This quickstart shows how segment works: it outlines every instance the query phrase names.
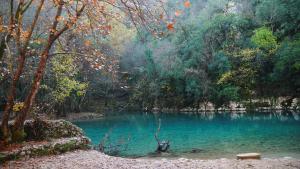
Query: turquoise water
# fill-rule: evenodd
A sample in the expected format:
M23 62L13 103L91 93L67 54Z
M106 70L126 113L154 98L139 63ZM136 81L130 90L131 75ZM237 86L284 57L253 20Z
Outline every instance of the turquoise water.
M262 153L263 157L283 157L287 156L296 158L300 158L300 114L294 113L259 113L235 114L231 113L181 114L163 114L141 113L124 113L108 116L101 120L80 122L75 123L84 130L87 136L91 138L92 142L96 145L103 139L106 134L109 136L106 142L106 146L113 145L122 145L117 149L120 150L118 156L133 157L139 157L148 156L156 150L157 144L154 135L157 129L159 119L161 119L161 129L159 135L160 139L169 140L171 145L169 156L174 157L203 158L235 158L236 153L251 152L258 152Z

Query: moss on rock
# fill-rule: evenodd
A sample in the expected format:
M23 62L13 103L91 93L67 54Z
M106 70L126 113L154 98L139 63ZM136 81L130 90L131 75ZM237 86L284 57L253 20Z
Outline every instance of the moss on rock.
M0 157L0 161L1 163L5 161L18 159L25 156L30 157L41 156L55 154L59 154L70 151L78 149L87 149L90 143L90 139L84 136L82 129L81 129L70 122L63 120L49 120L43 121L31 120L27 120L24 124L24 130L15 132L13 136L15 140L23 141L22 137L23 139L26 135L26 141L32 140L36 141L37 140L43 140L43 142L33 145L28 144L24 143L25 146L11 151L1 152Z
M65 144L59 144L54 147L58 152L59 150L59 153L63 153L71 150L76 147L76 141L73 140Z
M6 159L6 155L1 153L0 154L0 163L3 163Z
M14 160L25 156L30 157L42 156L55 154L59 154L79 149L85 149L89 147L90 140L86 137L74 137L70 138L67 138L55 139L46 143L47 144L35 145L29 145L16 150L11 151L3 152L0 153L0 161L1 163L5 161L12 160Z
M49 120L43 121L27 120L24 125L24 129L28 136L27 137L28 140L41 140L57 138L58 138L79 137L84 135L82 129L81 129L70 122L63 120Z

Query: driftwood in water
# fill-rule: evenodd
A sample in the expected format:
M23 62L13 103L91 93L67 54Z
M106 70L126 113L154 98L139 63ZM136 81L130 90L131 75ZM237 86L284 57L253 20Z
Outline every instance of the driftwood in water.
M94 149L109 155L119 155L122 151L126 151L128 147L128 142L130 141L130 137L128 137L127 142L123 139L119 139L116 143L112 143L112 141L110 141L110 135L112 131L111 128L108 133L106 133L104 137L98 145L99 146L95 146Z
M169 146L169 141L164 141L164 140L158 143L158 145L157 150L155 151L160 152L165 152L169 149L170 145Z
M160 133L161 119L159 119L159 123L158 125L157 132L155 134L155 138L157 142L158 146L157 147L156 152L161 153L159 152L164 152L168 151L168 150L170 146L168 139L167 141L164 140L160 141L158 137L159 131Z

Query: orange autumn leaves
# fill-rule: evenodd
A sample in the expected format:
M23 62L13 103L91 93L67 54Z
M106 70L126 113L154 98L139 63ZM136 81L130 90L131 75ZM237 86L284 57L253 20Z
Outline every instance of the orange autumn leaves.
M178 17L182 14L182 11L180 10L176 10L175 12L175 16Z
M175 30L174 29L174 22L170 23L167 24L167 29L171 31Z
M187 8L190 8L191 6L191 4L189 0L188 0L184 2L184 6Z
M85 46L89 47L92 43L90 40L85 40L84 43Z
M174 27L175 21L171 22L167 24L167 29L170 31L174 31ZM191 6L191 2L189 0L185 0L183 4L185 8L190 8ZM174 15L177 17L180 17L178 16L182 15L183 11L181 10L176 10Z

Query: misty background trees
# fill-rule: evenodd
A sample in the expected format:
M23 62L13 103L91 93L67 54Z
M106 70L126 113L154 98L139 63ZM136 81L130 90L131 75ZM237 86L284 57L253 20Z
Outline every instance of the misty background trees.
M60 36L49 51L47 62L37 95L31 111L54 116L63 116L71 112L100 112L130 110L151 110L155 107L180 109L188 107L197 108L204 104L212 103L215 108L226 107L232 102L246 105L251 104L253 100L268 101L268 105L275 103L281 97L288 99L299 98L300 90L300 31L300 2L296 0L196 0L185 1L181 0L175 1L171 0L163 2L163 6L155 1L148 2L132 1L142 3L137 5L113 1L99 1L99 6L88 5L81 19L68 31ZM49 23L49 18L54 17L57 6L47 2L40 16L26 50L26 60L24 69L16 85L16 95L13 101L14 113L21 111L31 86L40 58L39 54L46 44ZM9 1L5 1L6 5L1 7L1 60L0 88L2 107L6 102L12 82L12 75L16 68L18 51L15 41L11 40L6 42L7 28L2 26L9 24ZM34 17L34 12L38 7L34 6L27 9L23 19L25 28L30 22ZM59 22L64 23L68 18L64 16L57 18ZM72 7L71 1L66 7Z
M175 31L171 32L164 38L156 39L146 34L138 41L132 42L130 47L121 59L121 69L126 70L131 75L128 81L130 88L130 100L133 105L138 105L143 108L148 107L172 108L199 107L199 104L210 102L217 108L229 106L230 102L239 102L248 105L254 99L262 101L267 99L269 106L280 97L293 98L299 98L300 72L299 37L300 12L296 9L300 7L300 1L265 0L253 1L202 0L204 1L191 1L191 7L176 18L176 22L174 26ZM169 2L169 8L175 7L177 2Z

